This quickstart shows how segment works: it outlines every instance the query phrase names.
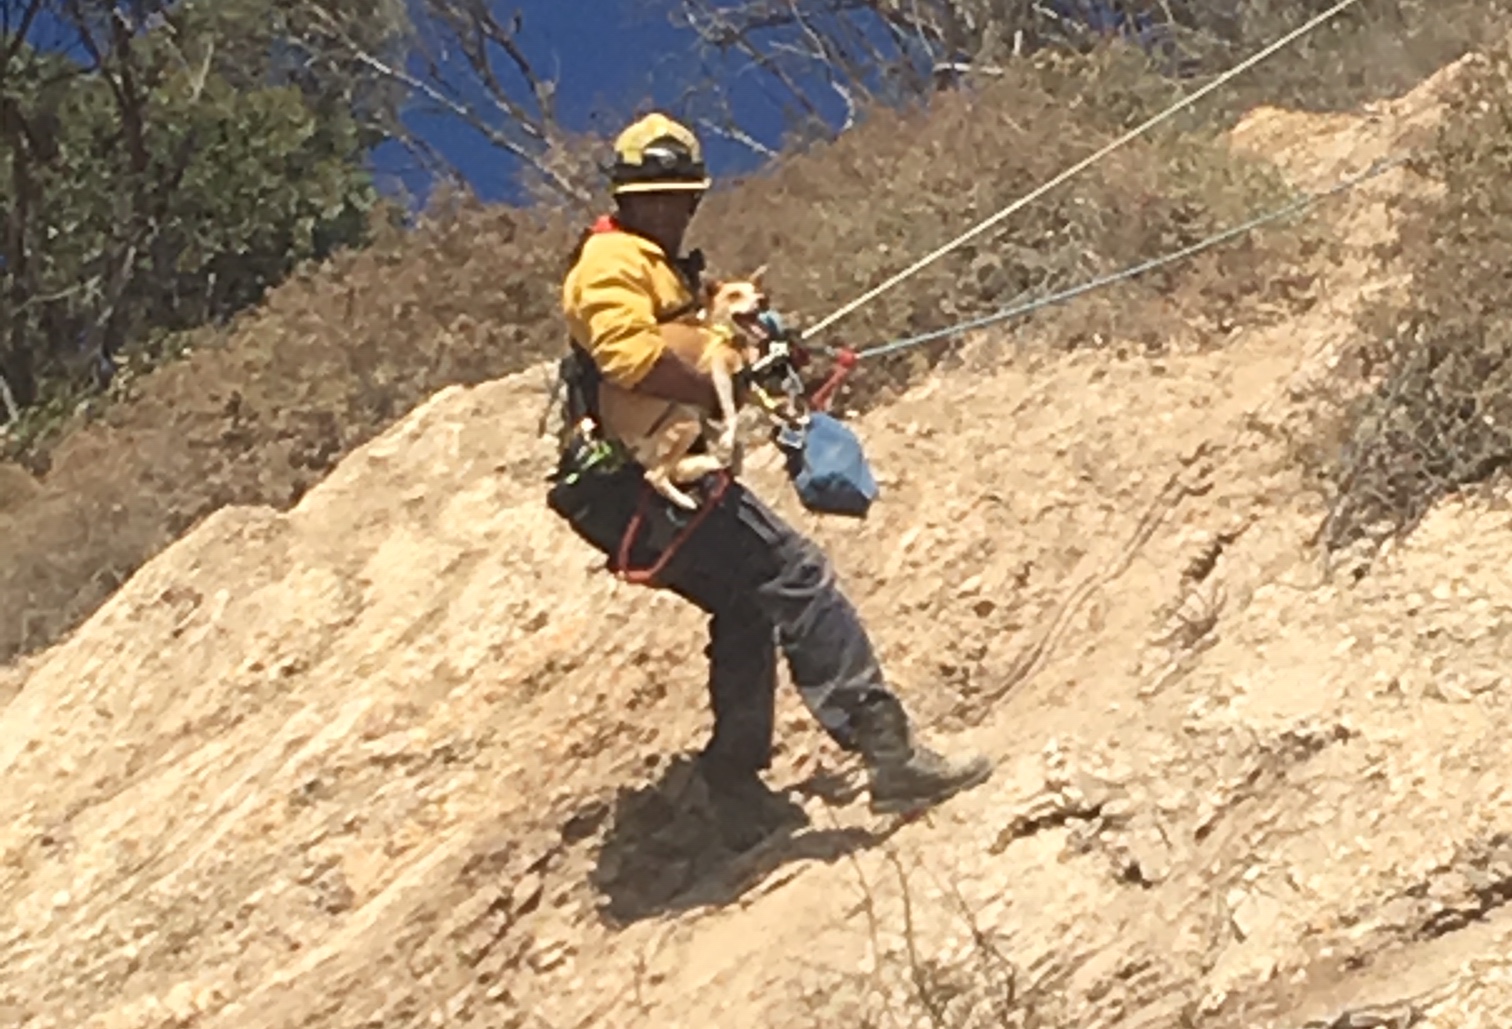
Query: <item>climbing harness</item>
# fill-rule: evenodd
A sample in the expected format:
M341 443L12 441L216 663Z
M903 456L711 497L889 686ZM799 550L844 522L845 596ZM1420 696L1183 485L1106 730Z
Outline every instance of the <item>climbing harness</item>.
M559 364L558 379L551 396L551 404L566 402L564 425L572 427L562 435L563 456L554 480L569 487L588 475L609 474L624 468L632 460L621 445L603 435L596 394L603 379L591 355L572 339L569 352ZM651 566L639 570L630 566L631 554L651 512L655 492L643 482L635 511L620 540L609 569L625 582L653 586L657 576L695 530L721 502L733 479L727 471L718 472L701 505L665 546ZM659 324L671 323L697 310L701 278L706 266L702 252L696 249L681 258L671 257L693 300L658 315ZM582 235L569 263L575 263L588 239L599 234L627 231L610 215L602 215Z
M632 549L650 511L655 492L643 483L636 510L623 534L612 570L621 580L638 585L655 585L656 578L688 539L722 501L734 478L727 469L714 474L714 483L698 508L663 549L651 565L643 569L632 569L630 565Z
M879 491L859 438L849 427L828 412L836 392L855 365L855 356L848 350L837 351L830 376L816 389L809 393L800 373L813 360L808 350L792 342L789 332L774 312L765 312L762 321L767 338L765 355L752 366L750 391L774 423L773 440L785 456L787 471L802 504L815 513L864 517ZM767 390L774 389L781 397L780 401Z

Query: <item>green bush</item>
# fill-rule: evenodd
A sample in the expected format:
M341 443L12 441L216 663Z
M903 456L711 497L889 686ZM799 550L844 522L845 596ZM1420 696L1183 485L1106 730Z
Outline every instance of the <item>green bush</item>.
M0 367L24 407L33 408L27 426L47 425L47 414L92 391L106 359L155 360L166 335L221 321L257 302L300 263L364 241L377 197L365 166L374 93L342 72L328 71L315 82L274 72L275 41L266 30L253 41L252 26L273 20L269 0L223 0L218 5L180 4L166 25L116 39L110 21L96 25L87 7L53 14L89 63L19 45L5 47L0 76L0 148L10 153L0 180L0 207L8 212L0 253L0 290L13 302L0 308ZM390 36L402 27L386 23Z

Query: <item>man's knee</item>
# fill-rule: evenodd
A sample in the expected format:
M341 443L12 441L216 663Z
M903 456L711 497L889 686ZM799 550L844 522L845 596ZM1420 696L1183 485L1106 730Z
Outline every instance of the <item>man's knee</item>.
M782 578L787 588L816 595L833 591L836 586L836 578L833 562L817 543L805 536L796 533L781 552Z
M775 646L774 626L768 617L755 604L742 604L714 612L709 621L709 642L706 652L711 660L755 665L766 663Z

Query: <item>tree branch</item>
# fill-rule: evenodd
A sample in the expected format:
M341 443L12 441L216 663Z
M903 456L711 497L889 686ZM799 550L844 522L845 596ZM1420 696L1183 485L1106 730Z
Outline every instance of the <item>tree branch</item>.
M540 112L543 128L549 133L556 123L554 104L556 83L539 75L516 40L522 25L520 15L516 13L511 31L505 31L487 9L484 0L470 0L469 9L475 25L482 36L502 49L528 84Z
M485 0L420 0L431 26L448 34L486 98L486 105L467 98L468 91L448 81L449 49L445 36L421 45L419 56L427 67L418 75L372 53L348 33L331 12L317 2L310 4L313 15L354 61L409 91L410 95L473 129L492 145L515 158L544 182L553 195L580 206L592 202L588 190L560 172L551 159L563 136L554 113L555 84L539 74L517 41L518 19L508 28L492 14ZM495 47L520 74L531 99L523 103L499 75L494 60ZM436 157L435 151L407 133L400 141L419 156Z
M392 67L363 51L354 53L355 58L373 70L406 86L447 112L457 117L484 136L491 144L517 157L543 176L563 197L576 201L585 201L589 197L540 161L537 156L492 125L474 107L447 97L428 83Z
M773 159L779 156L779 152L767 146L747 133L731 120L722 125L709 118L705 117L698 119L699 126L713 135L730 140L744 146L765 159Z
M824 119L816 104L804 89L766 52L751 39L749 24L739 26L728 18L728 12L707 0L684 0L688 24L709 45L722 52L739 51L785 88L788 94L804 111L809 117L823 123ZM790 13L764 15L760 20L762 27L778 24L791 26L792 21Z
M0 372L0 404L3 404L6 414L6 424L15 422L20 419L21 412L9 383L2 372Z

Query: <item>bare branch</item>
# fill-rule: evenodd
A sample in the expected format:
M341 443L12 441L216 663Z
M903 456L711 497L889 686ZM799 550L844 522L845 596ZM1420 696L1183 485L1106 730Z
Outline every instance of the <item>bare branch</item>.
M0 372L0 402L3 406L6 414L6 425L19 420L21 413L13 392L4 374Z
M852 78L856 77L848 62L809 22L800 11L797 0L789 0L789 7L794 21L813 46L813 54L822 66L831 89L839 95L846 108L846 116L840 130L845 131L854 126L857 116L857 107L854 94L842 84L836 72L836 64L842 65L844 74Z
M1047 44L1083 46L1107 32L1107 26L1088 26L1034 0L682 0L676 19L696 34L705 48L726 55L737 54L776 83L812 117L817 116L815 97L804 91L821 87L841 97L848 124L865 98L885 94L889 102L922 95L958 83L963 65L991 75L994 63ZM1135 17L1116 4L1118 32Z
M683 0L678 21L695 33L706 49L725 56L736 55L780 90L810 123L834 131L811 90L822 89L837 96L844 107L839 132L854 124L866 99L881 90L892 93L901 85L905 95L926 93L930 81L920 51L932 62L938 47L908 42L911 33L926 34L942 12L965 0L916 0L909 6L894 0Z
M516 40L521 27L520 15L516 13L511 30L505 31L486 9L485 0L470 0L469 7L477 28L485 38L503 50L528 84L541 115L543 126L549 130L556 122L554 103L556 87L555 82L539 76Z
M428 12L433 21L446 26L454 36L459 49L468 66L484 88L492 104L499 108L518 131L539 143L546 143L546 135L538 121L523 104L516 102L496 72L490 48L490 32L485 23L488 17L487 11L462 10L455 6L456 0L429 0ZM446 80L447 48L443 43L435 47L440 53L434 54L423 52L419 55L428 62L427 74L431 82L444 84Z
M779 152L767 146L744 131L732 119L722 124L707 118L699 118L698 125L712 135L731 140L747 148L766 159L773 159L779 156Z
M563 172L558 152L566 142L555 112L555 82L540 73L519 42L520 18L505 19L494 13L488 0L417 0L421 13L413 57L423 66L415 72L366 48L322 0L309 0L309 9L319 25L350 59L405 89L413 99L468 126L495 147L519 161L555 197L582 206L592 201L589 189ZM396 140L433 168L444 163L435 150L401 128L394 132Z
M727 9L718 7L710 0L684 0L685 22L710 46L723 53L737 51L783 86L789 96L802 107L809 117L822 121L822 114L815 103L787 71L779 65L752 38L752 34L760 29L792 25L792 13L783 11L754 15L741 21L734 20Z

